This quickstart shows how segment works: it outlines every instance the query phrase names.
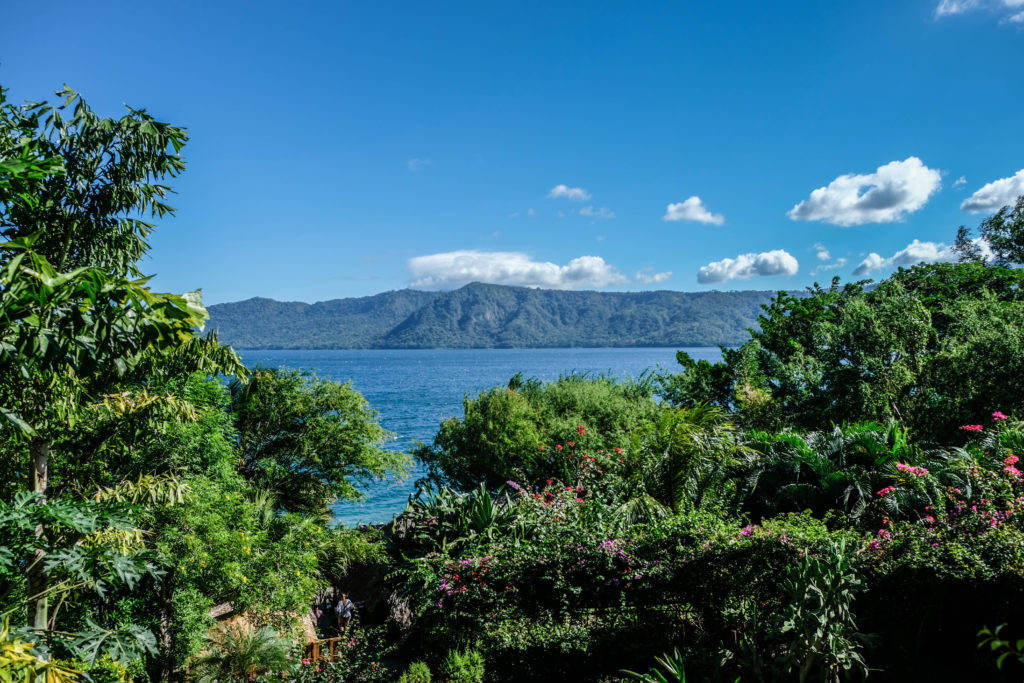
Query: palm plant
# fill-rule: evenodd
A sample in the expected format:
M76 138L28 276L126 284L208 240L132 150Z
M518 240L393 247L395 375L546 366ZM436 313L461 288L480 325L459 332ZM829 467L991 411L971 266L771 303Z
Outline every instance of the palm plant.
M290 668L289 653L290 644L269 627L256 628L242 623L219 625L212 634L207 635L207 646L195 662L194 670L198 681L205 683L221 680L244 680L261 675L276 674Z
M820 516L829 510L842 510L851 520L858 521L875 500L889 516L897 516L910 509L933 503L939 498L941 485L966 487L965 451L959 450L925 450L909 441L906 429L895 422L884 424L865 422L833 427L830 431L809 432L801 435L790 432L771 434L760 432L751 433L748 445L760 454L749 460L743 478L742 502L745 510L754 517L766 517L782 512L809 509ZM900 468L907 466L928 470L932 477L905 476ZM892 483L906 484L881 497L878 493Z
M719 407L699 404L688 408L673 408L664 410L657 421L639 433L640 465L631 477L629 494L633 498L636 491L644 492L650 498L629 508L634 513L657 510L659 505L667 511L678 513L688 509L700 509L711 498L721 498L735 468L753 455L752 450L740 441L738 431L728 415Z

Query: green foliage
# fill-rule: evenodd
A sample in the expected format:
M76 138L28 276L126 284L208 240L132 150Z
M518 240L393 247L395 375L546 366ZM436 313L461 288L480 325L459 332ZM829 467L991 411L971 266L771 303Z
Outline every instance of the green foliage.
M672 654L664 654L656 658L657 667L652 667L649 673L644 674L626 670L622 671L633 679L647 683L686 683L686 678L684 661L677 648Z
M424 662L413 662L403 674L398 679L399 683L431 683L432 678L429 666Z
M825 547L819 556L810 555L789 570L782 586L788 600L783 613L780 635L788 640L787 651L781 662L786 669L797 672L801 683L810 679L813 674L816 680L831 680L853 676L860 678L866 677L868 670L856 641L864 638L856 630L851 606L856 593L864 588L853 569L845 543Z
M433 478L461 490L474 490L481 482L491 491L512 480L533 485L550 478L568 481L571 467L559 451L571 442L578 448L604 448L627 443L633 432L654 419L660 409L653 398L653 383L648 380L617 381L609 377L564 376L553 382L521 379L517 374L506 387L496 387L464 400L464 418L448 418L442 423L432 446L421 446L414 454L429 466ZM580 425L585 425L585 434L578 433Z
M922 265L900 271L870 290L861 283L810 288L804 297L780 292L760 317L760 327L740 349L724 351L722 364L699 364L682 357L683 374L662 379L666 397L679 406L705 400L735 412L745 427L774 432L785 426L806 430L826 430L838 423L899 420L916 437L938 442L952 441L956 426L993 411L1022 412L1024 402L1012 379L1024 371L1024 344L1017 333L1024 321L1024 271L971 263Z
M1018 197L1013 206L1008 205L1001 208L993 215L984 220L978 227L979 238L986 243L992 253L991 260L998 265L1024 264L1024 195ZM979 262L985 260L981 248L970 236L970 231L962 226L957 233L956 248L963 260Z
M198 681L205 683L221 680L239 680L286 671L290 668L290 643L268 627L256 628L239 623L219 625L207 639L206 648L195 661L194 672Z
M33 651L34 644L10 633L9 619L5 618L0 626L0 683L34 683L41 681L48 683L73 683L79 671L68 667L58 662L41 660Z
M173 213L174 209L163 201L171 189L159 181L179 174L185 167L180 152L188 137L184 130L155 120L143 110L130 109L121 119L100 118L77 93L66 86L55 94L64 101L55 107L44 102L20 107L5 104L0 94L0 158L7 157L15 144L25 144L10 132L33 139L36 153L44 159L59 159L62 172L20 178L17 189L31 191L37 199L31 204L0 201L0 235L10 240L40 234L37 249L59 271L91 266L120 275L136 273L135 264L148 250L146 238L155 226L141 219L144 214L160 217Z
M408 459L404 454L380 449L378 445L391 435L379 426L375 412L369 408L364 398L348 384L341 384L283 370L257 370L246 384L238 382L232 385L233 410L236 414L241 455L240 472L253 484L271 493L282 508L293 511L323 512L328 503L338 497L353 501L362 495L354 482L383 478L388 474L404 474Z
M1008 658L1012 658L1024 665L1024 639L1018 639L1014 641L1007 640L1002 637L1002 631L1006 624L1001 624L992 630L985 626L977 634L982 639L978 646L981 649L988 648L991 653L998 653L995 663L998 669L1002 669L1003 665Z
M452 649L448 653L440 666L439 675L445 677L445 680L455 683L483 683L485 672L485 663L482 654L474 649Z

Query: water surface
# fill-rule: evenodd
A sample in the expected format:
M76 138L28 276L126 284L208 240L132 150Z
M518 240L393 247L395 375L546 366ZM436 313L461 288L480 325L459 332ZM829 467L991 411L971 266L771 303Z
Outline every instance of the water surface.
M462 397L499 385L505 385L515 373L548 381L569 373L609 374L620 378L633 377L662 368L677 372L676 348L561 348L554 349L352 350L241 350L240 354L247 367L283 367L310 371L322 378L351 383L379 413L382 426L396 434L396 439L387 444L386 448L408 452L415 442L431 443L442 419L451 416L462 417ZM389 480L371 485L367 499L361 503L339 503L333 507L338 522L345 525L386 522L402 511L416 479L425 473L417 462L408 477L400 481ZM722 355L717 347L685 348L695 359L717 361Z

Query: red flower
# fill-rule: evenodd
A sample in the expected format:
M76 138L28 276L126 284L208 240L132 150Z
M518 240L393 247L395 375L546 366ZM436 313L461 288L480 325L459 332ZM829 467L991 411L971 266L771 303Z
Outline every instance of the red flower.
M577 430L580 436L584 436L586 431L584 426L582 425L578 425Z
M556 447L557 450L559 451L563 450L563 446L561 444L557 444Z

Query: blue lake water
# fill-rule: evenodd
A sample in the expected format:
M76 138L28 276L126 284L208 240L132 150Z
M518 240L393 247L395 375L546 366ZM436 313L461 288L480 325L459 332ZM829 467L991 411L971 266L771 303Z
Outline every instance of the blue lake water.
M241 350L240 355L248 367L283 367L310 371L322 378L352 384L379 414L382 426L396 434L396 439L386 444L388 448L408 453L414 442L431 443L441 421L450 416L462 417L462 397L499 385L505 385L515 373L544 380L552 380L569 373L607 374L621 378L636 377L660 367L674 372L680 369L675 359L676 348L562 348L556 349L364 350ZM406 479L382 481L371 485L367 499L360 503L340 503L332 507L338 522L347 526L387 522L403 510L416 480L425 474L417 462ZM685 348L695 359L715 361L722 359L717 347Z

